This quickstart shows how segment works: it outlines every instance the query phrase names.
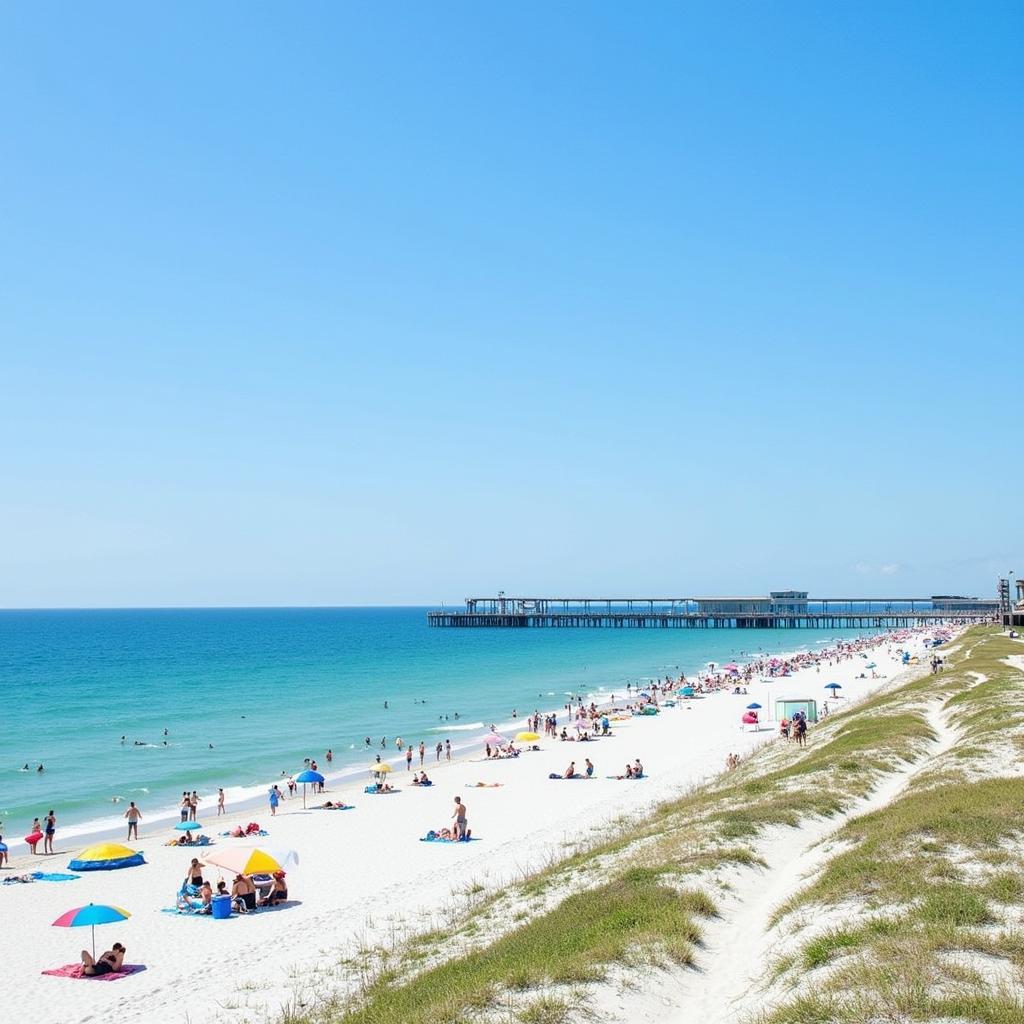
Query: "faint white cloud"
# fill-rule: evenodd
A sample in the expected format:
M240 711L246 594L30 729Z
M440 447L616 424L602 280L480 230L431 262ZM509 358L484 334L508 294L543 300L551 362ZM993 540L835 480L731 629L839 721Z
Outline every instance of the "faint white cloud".
M882 575L887 575L887 576L896 574L900 568L899 564L893 563L881 565L878 572Z

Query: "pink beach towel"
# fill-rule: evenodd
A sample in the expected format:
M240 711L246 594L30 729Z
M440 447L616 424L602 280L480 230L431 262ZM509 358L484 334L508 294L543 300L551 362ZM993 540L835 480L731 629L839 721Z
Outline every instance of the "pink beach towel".
M114 981L145 970L145 965L124 964L119 971L96 976L82 974L83 966L80 962L66 965L55 969L43 970L41 974L51 976L94 981Z

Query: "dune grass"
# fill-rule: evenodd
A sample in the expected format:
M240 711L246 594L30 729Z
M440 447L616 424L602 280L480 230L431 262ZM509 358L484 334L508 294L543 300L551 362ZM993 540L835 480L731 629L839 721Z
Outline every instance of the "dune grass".
M971 767L952 780L941 763L920 776L898 799L870 814L851 820L836 835L845 848L827 863L809 894L780 908L778 919L798 910L804 920L829 907L862 907L862 915L845 915L852 923L815 934L775 966L776 978L799 967L802 973L798 994L762 1017L763 1024L865 1024L876 1021L952 1021L1003 1024L1024 1022L1024 934L1019 930L1017 912L1024 889L1024 777L1002 773L1014 763L1004 757L1024 728L1024 677L1002 659L1017 651L991 628L970 631L970 651L957 658L936 689L947 696L943 704L960 738L941 761ZM816 980L814 972L826 966L830 972Z
M768 827L797 827L810 817L835 815L869 792L881 777L920 757L935 739L926 711L943 699L964 731L964 748L973 752L957 764L980 767L997 734L1013 738L997 711L1018 697L997 640L973 630L970 656L961 653L940 676L927 676L876 696L814 728L807 748L779 743L762 749L735 772L662 805L589 848L554 863L508 891L485 897L460 923L458 945L436 931L392 954L352 998L329 997L305 1012L300 1024L403 1024L421 1020L457 1024L497 1011L528 1024L561 1023L569 1013L561 994L545 995L552 986L586 985L602 979L610 965L641 959L664 964L691 965L700 939L700 919L715 914L715 900L703 887L728 864L761 864L755 843ZM817 936L789 958L785 966L806 972L851 961L847 975L865 988L862 996L843 986L788 1000L770 1016L770 1024L868 1023L883 997L912 1013L979 993L965 981L955 994L932 984L940 954L947 949L969 949L1018 962L1024 941L986 932L1004 904L1024 891L1020 859L993 857L1001 842L1018 834L1014 809L1024 806L1024 780L977 780L966 787L938 773L929 785L915 788L890 807L845 825L839 836L851 847L831 860L814 891L814 904L826 906L853 899L880 908L878 915ZM971 886L954 863L953 851L989 858L990 875L983 886ZM1001 1023L1013 997L994 991L977 1015L963 1019ZM914 951L914 972L894 970L900 943ZM979 685L972 671L990 675L990 683Z

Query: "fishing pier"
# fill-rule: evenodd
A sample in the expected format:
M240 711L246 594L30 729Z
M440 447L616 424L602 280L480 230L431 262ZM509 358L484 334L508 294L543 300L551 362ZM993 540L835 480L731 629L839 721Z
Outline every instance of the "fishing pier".
M778 591L762 597L588 598L509 597L500 591L497 597L467 597L464 609L428 611L428 625L437 627L560 628L732 628L874 629L905 628L920 625L960 624L994 620L999 610L998 601L951 595L935 595L925 598L812 598L804 591Z

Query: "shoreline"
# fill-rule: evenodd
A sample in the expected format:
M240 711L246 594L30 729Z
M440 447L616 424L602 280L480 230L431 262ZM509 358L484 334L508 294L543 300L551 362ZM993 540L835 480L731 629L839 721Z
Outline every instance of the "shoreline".
M361 781L332 785L329 796L355 805L349 813L303 810L300 799L285 799L275 818L240 807L205 822L220 851L261 845L298 851L301 861L287 873L293 903L279 910L218 922L166 913L192 857L205 850L162 845L173 833L150 821L133 847L145 853L145 865L112 872L89 872L72 882L0 886L5 913L19 922L19 944L8 950L9 1014L39 1020L39 1005L61 1005L60 1024L81 1024L90 1019L117 1019L123 1024L148 1023L154 999L168 1024L200 1019L215 1024L241 1024L276 1017L284 1006L294 1004L304 979L326 979L346 951L390 945L431 929L451 930L479 892L496 891L596 841L681 794L724 773L727 754L738 753L744 760L755 750L774 741L777 729L744 732L739 719L751 697L720 691L661 711L615 723L614 734L584 746L543 739L540 752L488 763L467 749L451 762L426 768L436 784L424 790L402 785L387 799L361 794ZM113 988L39 977L39 971L73 960L79 939L49 925L66 907L93 901L126 907L133 916L122 925L106 928L96 942L125 942L132 962L146 964L147 970ZM884 678L857 680L864 662L856 655L818 674L812 664L784 680L786 688L825 700L824 680L840 680L849 707L904 675L889 650L900 645L884 638L870 650ZM466 802L475 843L423 844L420 838L450 821L454 793ZM56 856L19 857L2 878L38 869L62 871L77 845L64 842L58 830ZM595 761L597 778L577 787L547 778L585 753ZM254 819L272 834L266 839L221 838L215 834ZM187 1012L169 1007L163 997L182 975L191 978ZM648 776L635 784L607 779L639 756ZM920 654L924 646L921 634L911 634L903 646ZM232 875L210 868L209 879ZM910 671L928 671L924 659ZM494 788L474 789L479 780Z
M216 815L216 792L200 796L199 823L206 826L207 834L214 823L259 811L269 820L268 791L275 784L282 787L284 797L282 807L301 797L301 789L293 799L288 797L286 783L290 776L283 773L274 778L240 788L250 791L240 799L230 800L226 815ZM58 815L58 840L73 841L77 849L102 841L121 842L128 828L123 816L129 801L125 797L110 815L62 826ZM839 644L848 644L878 637L906 633L915 637L942 627L928 627L903 630L889 630L879 634L869 632L842 638L833 637L800 648L741 652L741 673L759 660L771 657L784 661L808 655L819 655ZM467 732L472 728L477 735L451 742L452 758L447 762L443 754L439 761L430 760L434 750L428 745L423 763L428 772L449 765L470 763L472 750L479 749L490 727L485 723L478 726L447 723L448 727L434 727L437 732ZM370 776L368 765L361 768L348 766L331 772L318 762L318 769L325 778L324 795L346 791L352 796L358 795ZM178 805L167 805L149 815L141 802L137 801L144 816L140 825L138 842L156 838L156 832L170 833L180 819ZM631 699L627 693L610 692L607 701L601 701L603 686L582 696L601 709L610 709L617 704ZM23 836L14 836L8 823L3 823L9 853L20 858L30 855ZM406 774L404 751L400 754L389 746L390 753L381 761L391 765L396 780ZM527 714L518 718L494 723L499 734L521 731ZM551 714L566 715L565 703L559 708L537 709L541 717ZM703 678L710 663L706 663L687 679ZM368 759L376 756L381 748L372 744L365 749ZM60 853L41 855L43 863ZM785 677L775 677L769 683L780 683ZM413 766L418 768L418 752L413 758ZM203 814L203 804L213 813ZM290 775L303 771L301 766ZM225 786L226 793L233 787Z

